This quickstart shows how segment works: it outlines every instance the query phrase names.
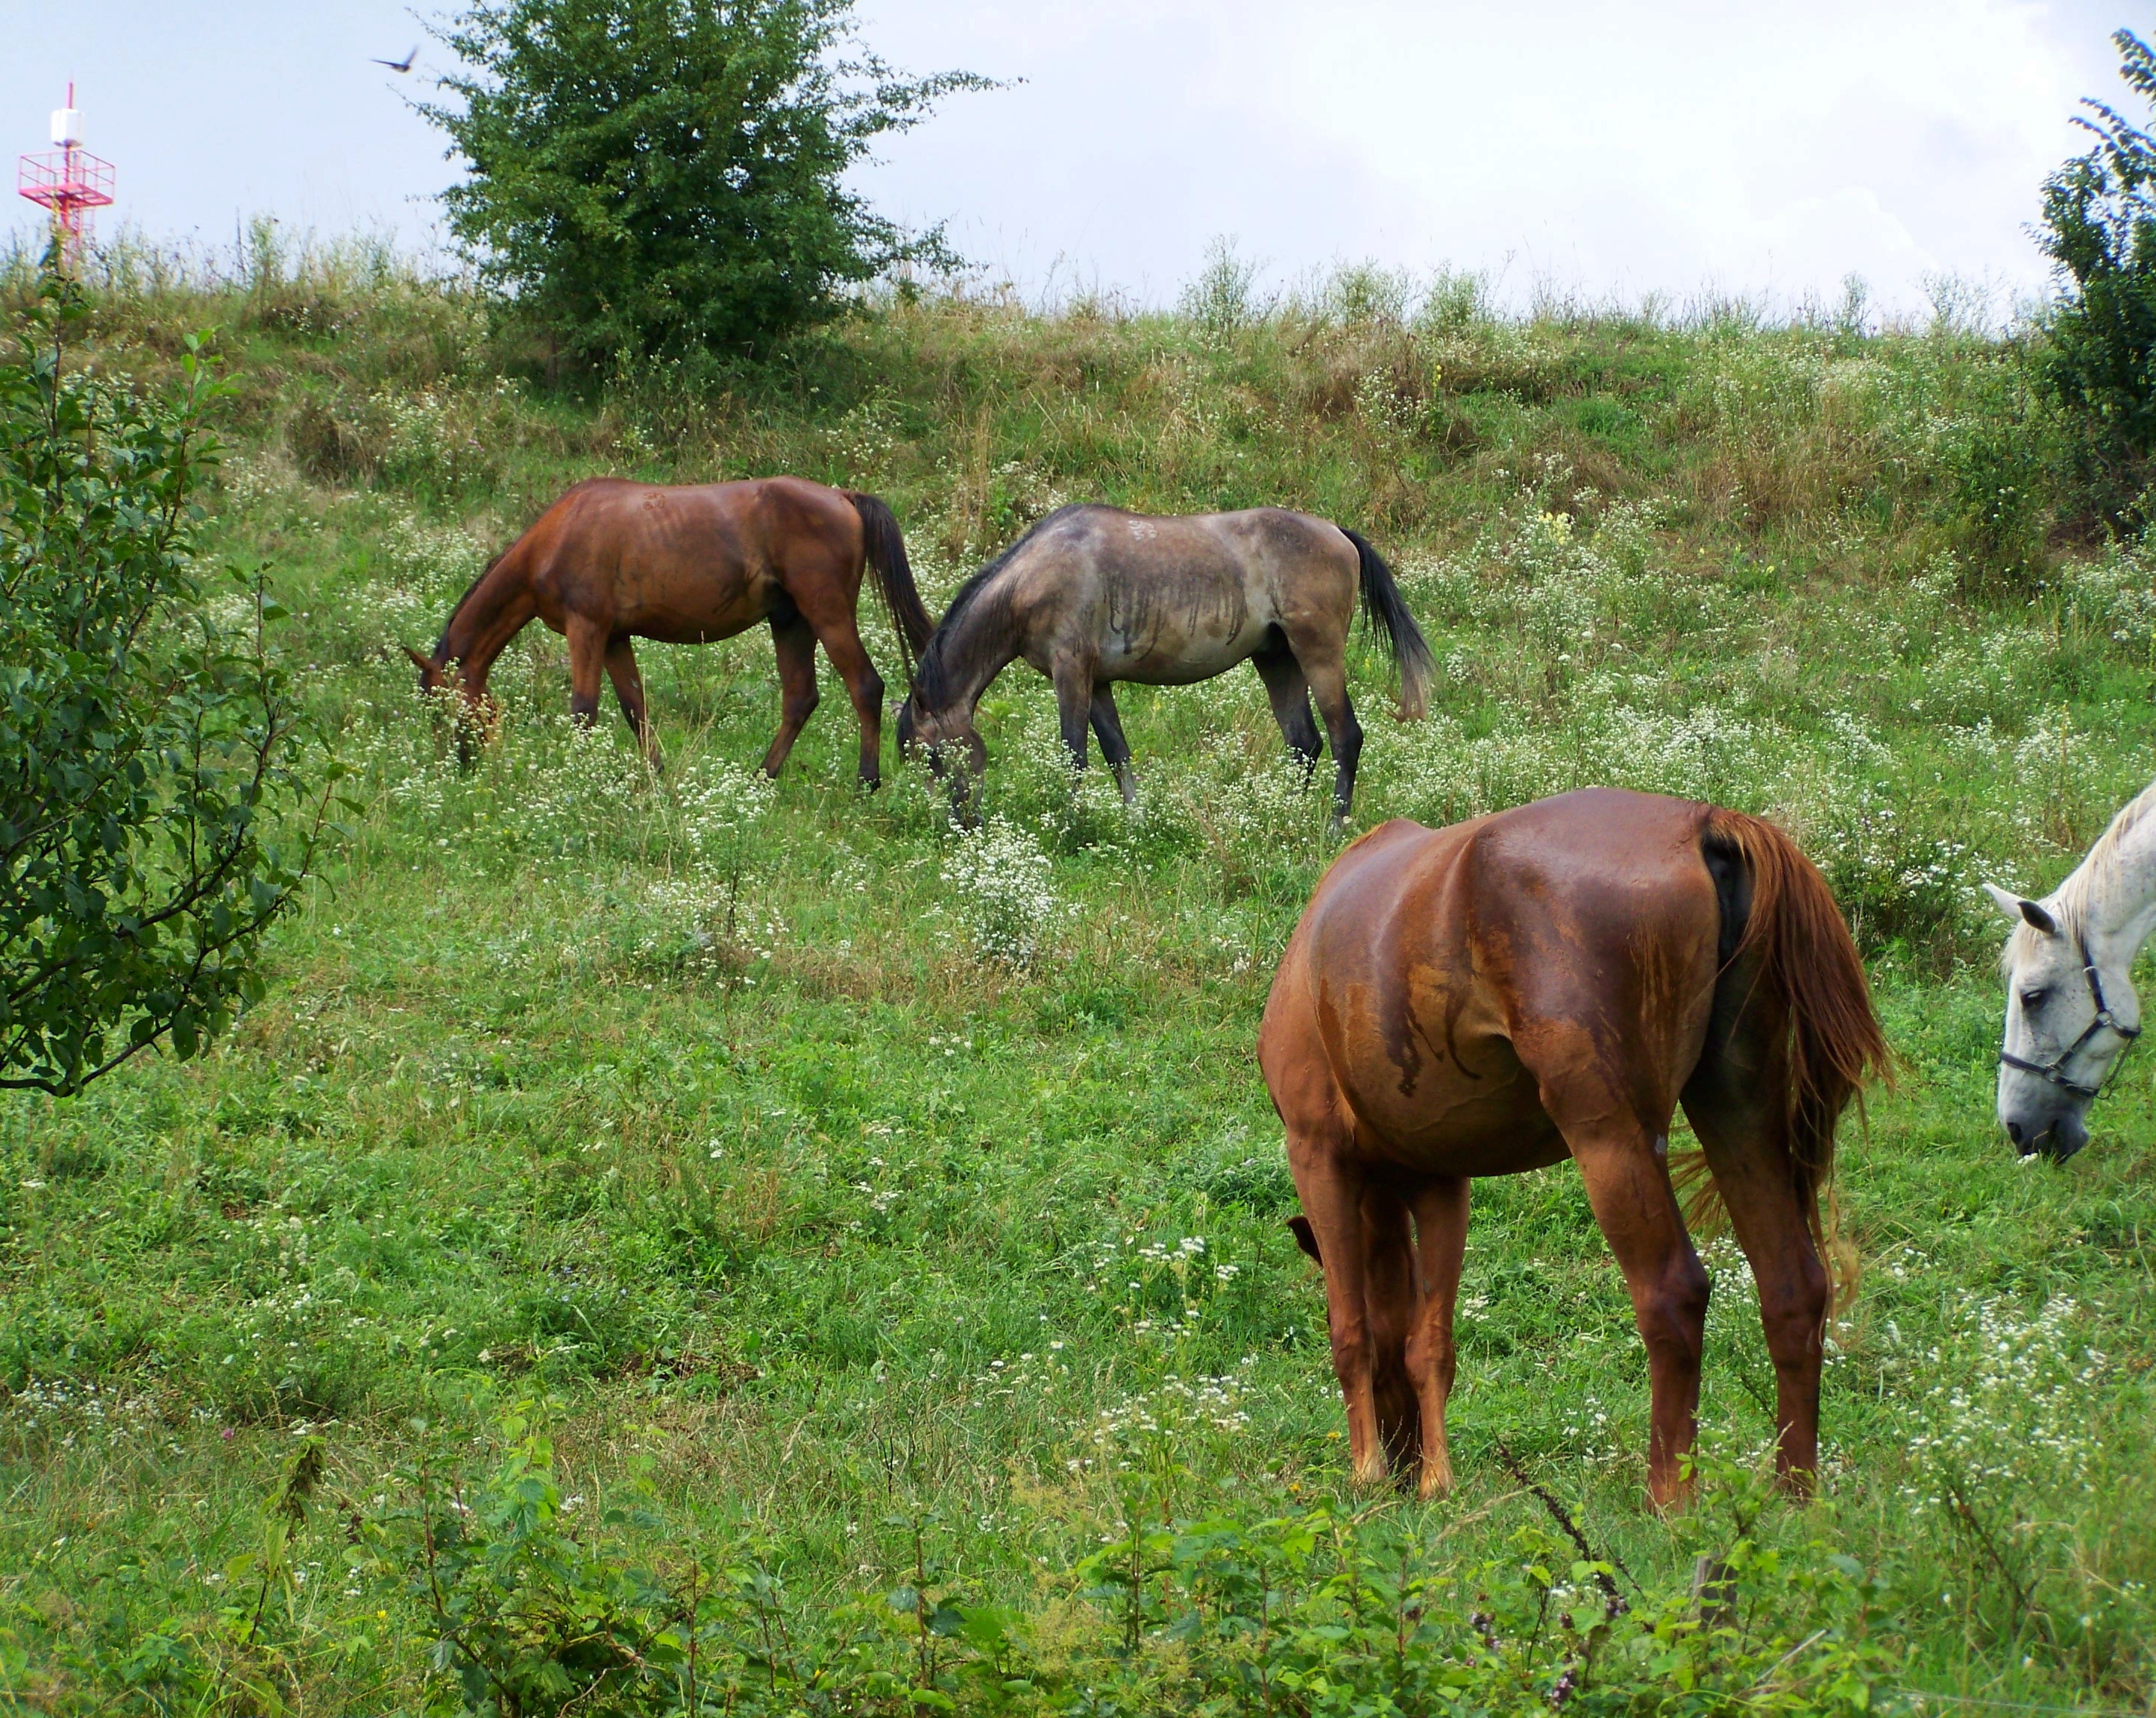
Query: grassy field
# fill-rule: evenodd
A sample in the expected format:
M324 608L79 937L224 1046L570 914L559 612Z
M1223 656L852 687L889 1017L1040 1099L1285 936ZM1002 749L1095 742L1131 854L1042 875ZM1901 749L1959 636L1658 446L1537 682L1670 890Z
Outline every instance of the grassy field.
M222 556L270 569L325 742L354 768L349 842L272 944L270 998L207 1059L133 1067L76 1101L0 1103L0 1707L40 1711L823 1710L1954 1710L1956 1700L2156 1711L2156 1064L2132 1059L2067 1169L2017 1165L1989 1114L1999 1003L1982 878L2047 889L2156 767L2156 597L2138 549L2079 546L2040 496L2017 350L1955 328L1768 327L1731 305L1681 321L1578 311L1492 316L1468 283L1347 271L1309 298L1252 310L1221 274L1175 316L947 298L886 303L754 375L650 373L603 390L554 384L471 296L347 255L208 285L124 269L100 312L99 361L158 377L187 328L218 326L233 379L213 535ZM1701 1506L1667 1521L1645 1509L1645 1370L1622 1285L1568 1166L1478 1186L1463 1300L1454 1498L1432 1506L1348 1488L1318 1279L1282 1227L1294 1197L1251 1046L1274 960L1329 855L1325 802L1287 771L1255 675L1121 697L1142 792L1128 815L1097 767L1075 792L1056 762L1053 698L1021 665L984 705L987 827L962 838L910 772L864 800L836 685L775 788L749 776L778 719L769 641L640 649L669 767L648 779L619 725L572 731L562 646L535 628L496 670L504 731L467 774L396 645L428 643L477 567L572 479L607 470L685 481L786 470L880 492L897 509L933 608L977 562L1066 500L1180 511L1279 501L1360 528L1391 558L1441 664L1430 720L1398 726L1374 655L1357 669L1367 746L1356 827L1399 814L1439 823L1592 782L1706 797L1783 819L1825 868L1862 941L1904 1078L1845 1131L1838 1210L1862 1278L1833 1335L1821 1502L1805 1510L1762 1500L1771 1380L1740 1259L1715 1244ZM603 1696L465 1675L445 1627L489 1664L617 1664ZM1686 1587L1703 1552L1738 1568L1728 1626L1702 1631Z

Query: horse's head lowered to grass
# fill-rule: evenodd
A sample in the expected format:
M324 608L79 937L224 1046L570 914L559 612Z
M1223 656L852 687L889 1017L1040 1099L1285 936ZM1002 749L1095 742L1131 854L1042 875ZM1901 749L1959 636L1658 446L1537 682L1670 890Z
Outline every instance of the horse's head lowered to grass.
M439 650L432 658L408 644L402 647L419 671L418 689L423 696L454 696L454 715L459 767L470 768L485 740L492 734L500 720L499 706L484 687L467 681L459 662Z
M918 687L896 708L897 745L901 756L913 755L917 749L924 756L933 775L950 784L954 813L963 818L967 815L972 786L979 781L988 761L988 750L974 726L973 706L963 704L932 710Z
M417 668L419 674L418 689L424 695L454 688L458 683L457 665L452 661L425 654L414 647L407 644L401 647Z
M2092 922L2087 887L2071 892L2070 883L2044 903L2022 897L1992 884L1984 887L2014 926L2001 959L2008 993L1997 1099L1998 1119L2022 1156L2039 1153L2062 1163L2087 1143L2087 1115L2090 1105L2140 1030L2140 1010L2129 972L2141 936L2123 937L2107 925Z

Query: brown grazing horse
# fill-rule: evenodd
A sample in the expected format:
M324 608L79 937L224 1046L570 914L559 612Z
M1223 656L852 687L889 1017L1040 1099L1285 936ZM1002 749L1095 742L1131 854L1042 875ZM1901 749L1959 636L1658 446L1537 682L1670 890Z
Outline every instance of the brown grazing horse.
M1347 692L1346 643L1359 597L1373 627L1388 644L1400 676L1400 715L1411 720L1426 713L1430 653L1385 563L1359 535L1313 516L1275 508L1182 517L1148 517L1106 505L1082 505L1054 512L958 589L921 659L912 695L899 713L899 746L923 745L938 772L959 765L954 793L960 809L988 755L973 723L978 700L1007 664L1021 656L1055 684L1063 740L1075 769L1086 767L1089 721L1127 803L1136 797L1130 756L1111 688L1116 680L1180 685L1219 675L1247 658L1260 673L1286 743L1310 770L1320 752L1313 696L1336 760L1335 825L1348 816L1363 736Z
M1418 1459L1424 1496L1451 1485L1444 1417L1455 1372L1453 1325L1473 1177L1517 1173L1572 1156L1629 1288L1651 1376L1649 1495L1658 1507L1680 1500L1695 1428L1708 1280L1688 1237L1667 1172L1667 1131L1681 1101L1755 1277L1778 1387L1779 1464L1785 1486L1802 1493L1816 1464L1818 1392L1830 1281L1820 1254L1819 1193L1830 1174L1838 1115L1868 1074L1889 1068L1857 951L1822 878L1784 833L1758 818L1689 801L1588 789L1435 831L1396 819L1353 844L1322 880L1283 957L1265 1014L1259 1051L1305 1213L1291 1225L1325 1274L1332 1358L1347 1408L1354 1476L1372 1482Z
M782 724L762 766L775 777L819 700L814 654L820 642L847 689L860 726L860 779L870 787L879 782L882 685L857 628L857 602L865 570L873 574L894 622L908 669L932 632L891 510L877 497L789 477L702 485L663 486L603 478L574 485L483 573L459 601L430 658L407 646L425 690L455 685L475 710L485 710L489 669L508 643L535 617L568 639L573 715L588 722L596 715L602 670L611 679L626 719L654 767L660 759L630 639L699 644L729 638L763 620L771 625L783 694Z

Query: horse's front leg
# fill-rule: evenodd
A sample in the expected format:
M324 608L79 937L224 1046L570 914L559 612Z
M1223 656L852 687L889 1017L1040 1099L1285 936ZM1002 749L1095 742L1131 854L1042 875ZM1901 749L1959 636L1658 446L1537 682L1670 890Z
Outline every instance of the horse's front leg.
M1094 677L1090 665L1074 656L1057 658L1053 665L1052 678L1058 705L1060 733L1074 771L1083 772L1087 762L1087 731L1094 700Z
M602 679L609 643L606 628L582 616L572 615L564 628L568 647L572 690L571 714L579 726L588 727L595 722Z
M1137 797L1135 778L1131 762L1132 752L1122 731L1111 685L1103 681L1095 687L1090 713L1091 726L1101 746L1104 758L1114 772L1126 807L1135 807Z
M1421 1459L1419 1493L1425 1500L1449 1493L1454 1482L1445 1423L1446 1404L1455 1376L1455 1314L1468 1226L1470 1182L1465 1177L1446 1177L1418 1187L1409 1201L1415 1221L1418 1273L1416 1316L1406 1347L1407 1368L1420 1403Z

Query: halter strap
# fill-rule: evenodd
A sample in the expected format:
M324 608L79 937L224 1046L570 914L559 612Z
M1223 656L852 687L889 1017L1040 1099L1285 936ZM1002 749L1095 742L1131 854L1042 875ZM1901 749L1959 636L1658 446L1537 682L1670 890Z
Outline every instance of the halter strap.
M2091 1085L2072 1080L2065 1071L2066 1066L2102 1030L2109 1029L2129 1044L2142 1033L2139 1025L2129 1027L2119 1021L2106 1002L2097 967L2091 958L2085 933L2077 935L2077 951L2096 1009L2095 1018L2074 1042L2048 1064L2040 1064L2001 1052L1999 1060L2002 1065L2036 1075L2088 1101L2099 1095L2103 1082Z

